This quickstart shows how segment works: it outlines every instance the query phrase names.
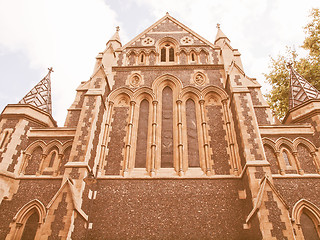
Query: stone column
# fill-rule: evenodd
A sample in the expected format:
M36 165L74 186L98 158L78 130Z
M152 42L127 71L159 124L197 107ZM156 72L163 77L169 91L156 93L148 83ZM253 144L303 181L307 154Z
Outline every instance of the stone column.
M105 160L106 152L106 147L108 140L109 133L111 121L111 119L113 108L114 103L111 101L109 101L108 110L107 114L108 114L104 128L103 140L102 140L100 156L99 162L97 168L100 174L101 174L101 170L103 167L103 161Z
M130 156L131 144L132 133L133 121L134 115L135 103L136 103L135 101L131 101L130 104L130 113L128 127L128 134L126 146L125 159L124 164L124 168L123 175L124 177L127 171L128 173L129 163Z
M203 100L199 100L200 105L201 117L202 134L203 138L204 146L205 157L206 169L206 173L207 175L211 175L213 173L211 169L210 163L209 148L207 133L205 117L204 106L205 101Z
M278 151L276 152L275 153L276 157L280 170L280 174L283 175L285 174L285 171L282 166L280 159L280 152Z
M312 157L317 169L317 172L320 173L320 168L317 156L315 152L311 152Z
M225 120L226 124L227 132L227 136L230 152L231 156L231 160L233 167L233 171L235 175L236 175L240 174L238 172L239 167L238 162L236 157L235 144L235 140L232 129L229 113L227 106L227 99L223 99L222 102Z
M301 175L305 174L304 173L303 169L302 169L299 161L297 155L298 153L297 152L293 152L292 154L294 157L295 162L298 169L299 174Z
M37 176L42 174L43 166L45 159L47 156L46 154L42 154L41 157L41 162L39 166L39 168L36 172L36 174Z
M152 136L151 153L151 172L150 170L151 176L154 176L155 172L155 168L156 152L156 137L157 119L157 107L158 101L154 101L152 102L153 106L153 110L152 125Z
M179 168L178 173L181 177L184 173L183 172L183 150L182 133L182 121L181 106L182 102L181 100L177 100L176 103L177 103L178 115L178 146L179 164Z

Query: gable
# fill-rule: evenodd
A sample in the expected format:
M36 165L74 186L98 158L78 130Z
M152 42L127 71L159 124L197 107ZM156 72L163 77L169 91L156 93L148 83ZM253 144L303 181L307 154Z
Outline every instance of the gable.
M213 47L214 45L202 37L197 34L187 27L169 15L167 15L158 21L136 37L124 46L123 48L140 47L154 47L160 39L166 37L170 37L175 39L181 46L185 45L186 46L194 45L205 46L209 46Z

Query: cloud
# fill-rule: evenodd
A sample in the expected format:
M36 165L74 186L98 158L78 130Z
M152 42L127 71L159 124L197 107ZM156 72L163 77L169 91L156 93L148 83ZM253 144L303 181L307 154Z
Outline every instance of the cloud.
M174 17L210 41L214 42L216 31L215 27L217 23L221 23L221 28L231 41L231 45L242 53L242 60L246 74L252 77L256 77L260 83L267 87L264 83L264 76L261 74L268 72L269 56L276 56L280 53L284 53L286 46L294 46L297 48L301 45L305 36L303 28L308 22L309 11L315 7L319 7L319 0L300 1L281 0L259 0L261 1L249 0L226 1L200 0L196 1L190 0L164 0L160 1L156 0L138 0L139 4L144 5L158 18L162 17L167 11Z
M52 66L55 71L52 75L53 109L54 118L62 125L64 121L68 108L74 100L76 87L83 81L88 80L92 72L96 55L105 48L105 44L115 31L115 26L120 25L120 36L124 44L140 32L165 15L167 11L174 17L210 41L214 43L217 22L221 24L221 28L231 41L231 45L242 53L242 60L246 74L251 77L256 77L262 85L264 80L262 73L268 72L269 55L274 56L285 51L285 45L297 47L301 45L305 35L303 29L308 21L309 10L313 7L319 7L318 0L299 1L279 0L262 0L258 1L250 0L219 1L215 0L160 0L36 0L0 0L0 62L2 57L14 55L17 53L28 58L29 67L45 75L48 67ZM32 83L31 87L42 79L31 79ZM2 92L6 90L0 89L0 95L10 95ZM30 89L25 89L26 94ZM11 51L12 55L7 53Z
M55 72L52 74L53 114L59 125L63 124L67 112L66 110L73 102L75 95L75 90L81 81L88 80L93 70L96 55L105 48L105 44L115 31L115 26L119 25L116 12L113 10L101 0L92 0L88 1L80 0L57 0L53 1L45 0L18 0L8 1L2 0L0 3L0 29L1 35L0 42L0 46L8 51L17 52L21 52L29 58L30 66L35 69L43 69L46 73L46 68L52 66ZM35 79L36 82L42 79ZM27 93L29 89L24 90Z

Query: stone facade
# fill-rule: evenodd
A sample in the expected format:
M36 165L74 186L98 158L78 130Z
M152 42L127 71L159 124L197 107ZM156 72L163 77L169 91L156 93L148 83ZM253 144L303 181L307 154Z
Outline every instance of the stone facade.
M282 124L275 124L269 106L263 98L258 82L244 74L239 51L231 47L230 41L219 28L214 44L209 42L167 14L161 19L124 46L120 42L118 30L108 42L104 51L98 54L93 74L87 82L82 82L78 88L74 103L69 109L64 127L58 127L46 107L50 103L42 100L41 105L31 105L33 94L29 93L27 102L8 105L0 116L0 227L0 239L275 239L319 239L320 207L319 195L320 183L319 133L320 129L320 99L308 99L290 110Z

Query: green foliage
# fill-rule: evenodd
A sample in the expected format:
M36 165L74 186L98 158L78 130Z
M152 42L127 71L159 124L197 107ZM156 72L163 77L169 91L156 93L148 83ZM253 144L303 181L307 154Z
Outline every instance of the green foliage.
M283 119L288 110L289 100L289 93L290 81L289 72L286 66L290 61L293 65L297 72L301 74L305 79L318 89L320 89L320 13L319 9L312 9L310 16L312 21L305 27L306 37L302 46L302 48L308 50L308 55L304 58L299 58L295 50L288 47L287 48L285 55L279 55L276 59L272 58L269 68L271 72L264 74L268 83L272 86L272 89L266 96L272 110L279 119Z

